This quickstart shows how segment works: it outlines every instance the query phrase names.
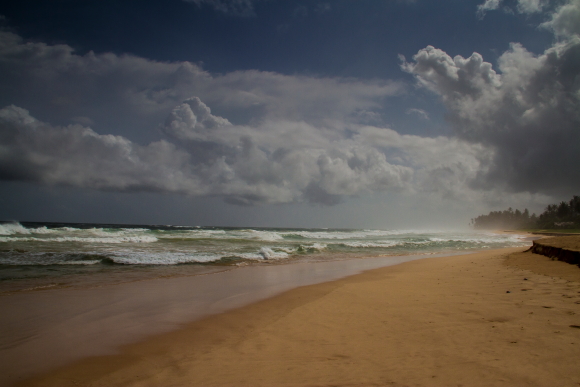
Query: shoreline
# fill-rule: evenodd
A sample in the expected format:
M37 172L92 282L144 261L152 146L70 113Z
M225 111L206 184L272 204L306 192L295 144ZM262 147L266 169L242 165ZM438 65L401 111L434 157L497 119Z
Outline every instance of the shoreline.
M333 281L296 288L270 298L184 325L178 330L158 335L137 343L125 345L119 354L89 358L19 384L23 386L63 386L80 384L94 386L136 385L143 386L269 386L378 385L401 386L405 385L524 386L577 386L580 381L576 358L580 348L580 295L580 270L576 267L534 254L522 252L522 248L508 248L434 259L422 259L373 270ZM573 274L566 280L557 275L561 273ZM505 259L511 252L518 260Z
M143 226L139 228L107 230L98 227L106 225L90 224L96 228L47 229L45 225L56 226L47 222L43 227L26 229L18 223L4 233L16 236L4 238L7 245L0 260L3 265L0 275L0 296L40 289L85 288L158 278L202 275L211 272L235 269L240 266L270 264L291 264L305 262L419 254L429 255L460 251L505 247L532 240L518 235L499 235L490 231L473 232L459 231L454 232L387 230L350 230L302 229L278 231L262 229L219 230L181 229L158 232L159 226ZM90 254L86 251L96 236L99 247L91 247ZM31 245L27 245L30 234L35 242ZM186 241L181 241L180 237L186 237Z

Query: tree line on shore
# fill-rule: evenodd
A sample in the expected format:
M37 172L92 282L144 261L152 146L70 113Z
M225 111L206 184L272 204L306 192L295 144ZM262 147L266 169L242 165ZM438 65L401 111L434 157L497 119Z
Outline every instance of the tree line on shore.
M575 229L580 228L580 196L575 196L567 202L563 201L558 204L551 204L547 206L543 213L537 216L534 212L531 216L527 208L522 211L518 209L514 210L511 207L503 211L493 211L486 215L481 215L475 218L471 219L471 226L476 229L496 229L500 228L515 229Z

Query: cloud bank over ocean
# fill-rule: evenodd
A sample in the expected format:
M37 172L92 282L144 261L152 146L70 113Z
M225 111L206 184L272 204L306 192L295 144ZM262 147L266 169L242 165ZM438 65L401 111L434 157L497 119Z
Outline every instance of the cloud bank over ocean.
M0 110L0 121L3 127L2 136L5 151L0 159L2 179L37 181L46 184L58 184L106 190L133 191L161 191L194 195L219 195L236 204L279 203L306 200L317 203L336 204L342 195L354 195L371 191L400 190L427 190L457 196L468 180L473 179L481 168L482 158L491 156L481 147L446 138L431 138L399 134L391 129L333 122L323 127L317 127L305 122L281 121L266 121L257 126L236 126L223 118L212 115L209 108L195 96L172 110L163 128L166 139L140 145L120 136L102 135L83 125L54 126L37 120L22 108L11 106Z
M256 70L240 70L214 75L193 62L163 62L128 54L96 53L77 54L71 46L27 41L14 32L0 31L0 82L3 86L0 115L0 180L123 192L162 192L201 196L219 196L229 203L244 205L303 202L338 204L344 198L376 192L419 194L471 202L502 193L508 195L558 195L580 190L580 16L580 0L572 0L555 8L540 0L519 0L514 9L521 13L546 13L546 19L539 27L553 32L555 43L542 54L536 55L517 42L497 58L496 68L477 52L466 58L427 45L409 60L402 59L401 75L412 74L417 85L405 81L283 74ZM451 130L448 135L401 134L379 113L386 102L414 94L415 87L435 93L442 101ZM236 14L254 12L253 2L193 1L196 5ZM508 5L500 1L487 0L478 9L480 16ZM431 119L429 112L417 107L404 110L404 114L426 122Z

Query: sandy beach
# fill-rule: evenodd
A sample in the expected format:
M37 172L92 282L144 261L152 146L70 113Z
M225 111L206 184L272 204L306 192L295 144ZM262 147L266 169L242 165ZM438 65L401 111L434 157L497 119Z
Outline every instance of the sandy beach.
M577 362L580 351L580 268L535 254L522 252L522 248L509 248L458 256L419 260L370 271L331 282L298 288L269 299L185 325L181 329L126 346L116 355L89 358L19 384L25 386L364 386L579 386L580 371Z

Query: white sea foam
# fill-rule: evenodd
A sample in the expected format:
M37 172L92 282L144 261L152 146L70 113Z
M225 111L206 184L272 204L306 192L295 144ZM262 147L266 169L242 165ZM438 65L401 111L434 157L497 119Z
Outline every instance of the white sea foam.
M259 253L263 258L264 259L283 259L288 258L288 254L286 252L280 251L274 251L270 248L266 247L262 247L259 252Z
M133 252L117 253L109 258L114 262L121 264L144 265L172 265L190 263L205 263L217 261L223 258L219 255L211 254L202 254L178 252L173 252L169 253L165 252L161 253L154 253L143 251L131 251Z
M272 260L285 259L289 257L289 253L286 252L285 249L278 249L274 250L268 247L262 247L255 253L238 253L232 254L233 256L248 260Z
M16 223L10 223L0 224L0 235L4 235L25 234L30 234L30 230L24 227L19 223L15 222Z
M69 232L73 232L82 231L82 229L75 228L71 227L64 227L56 229L58 230L67 231Z
M112 237L77 237L73 236L48 238L30 237L8 237L0 236L0 242L28 242L32 241L45 242L54 242L59 243L72 242L94 244L110 244L133 243L153 243L158 241L157 237L149 236L134 236Z
M308 231L292 231L288 232L285 232L281 235L292 236L299 236L306 239L348 239L356 237L352 233L338 232L330 232L322 231L318 232Z
M360 248L386 248L398 245L401 242L397 241L392 241L394 242L346 242L340 243L343 245L347 247Z
M116 244L121 243L151 243L159 241L156 237L150 236L115 236L113 237L105 237L101 238L87 237L60 237L51 239L46 241L65 242L95 243L112 243Z
M93 265L97 264L101 262L101 260L70 260L68 261L61 261L56 263L56 264L63 265Z
M198 229L194 230L165 231L158 236L164 239L232 239L251 240L274 241L281 240L284 238L278 232L272 231L266 231L249 229L235 230L217 230Z
M385 237L402 234L400 231L370 230L355 230L345 231L341 230L327 231L305 231L287 231L279 233L285 236L291 236L293 235L308 239L359 239Z
M302 244L296 249L295 253L313 253L320 252L327 249L328 245L327 244L319 243L314 243L310 244Z
M12 242L31 241L39 241L42 239L31 237L14 237L0 236L0 242Z
M249 229L242 229L240 230L231 230L226 234L227 238L247 240L251 240L272 241L282 240L284 238L278 232L274 231L269 231Z
M198 229L194 230L159 230L157 236L164 239L224 239L229 237L224 230L213 230Z
M251 232L251 239L256 239L264 241L274 241L281 240L284 238L280 234L276 232L260 231L254 230L250 230Z
M328 245L327 244L319 243L313 243L309 245L301 245L300 247L303 249L305 249L317 251L321 251L327 249Z
M122 231L108 232L106 231L102 228L90 228L90 229L83 230L86 232L84 233L88 233L92 235L101 236L105 236L120 235L124 233Z
M42 227L31 229L30 230L31 233L36 234L52 234L56 232L54 229L49 229L45 226L42 226Z

